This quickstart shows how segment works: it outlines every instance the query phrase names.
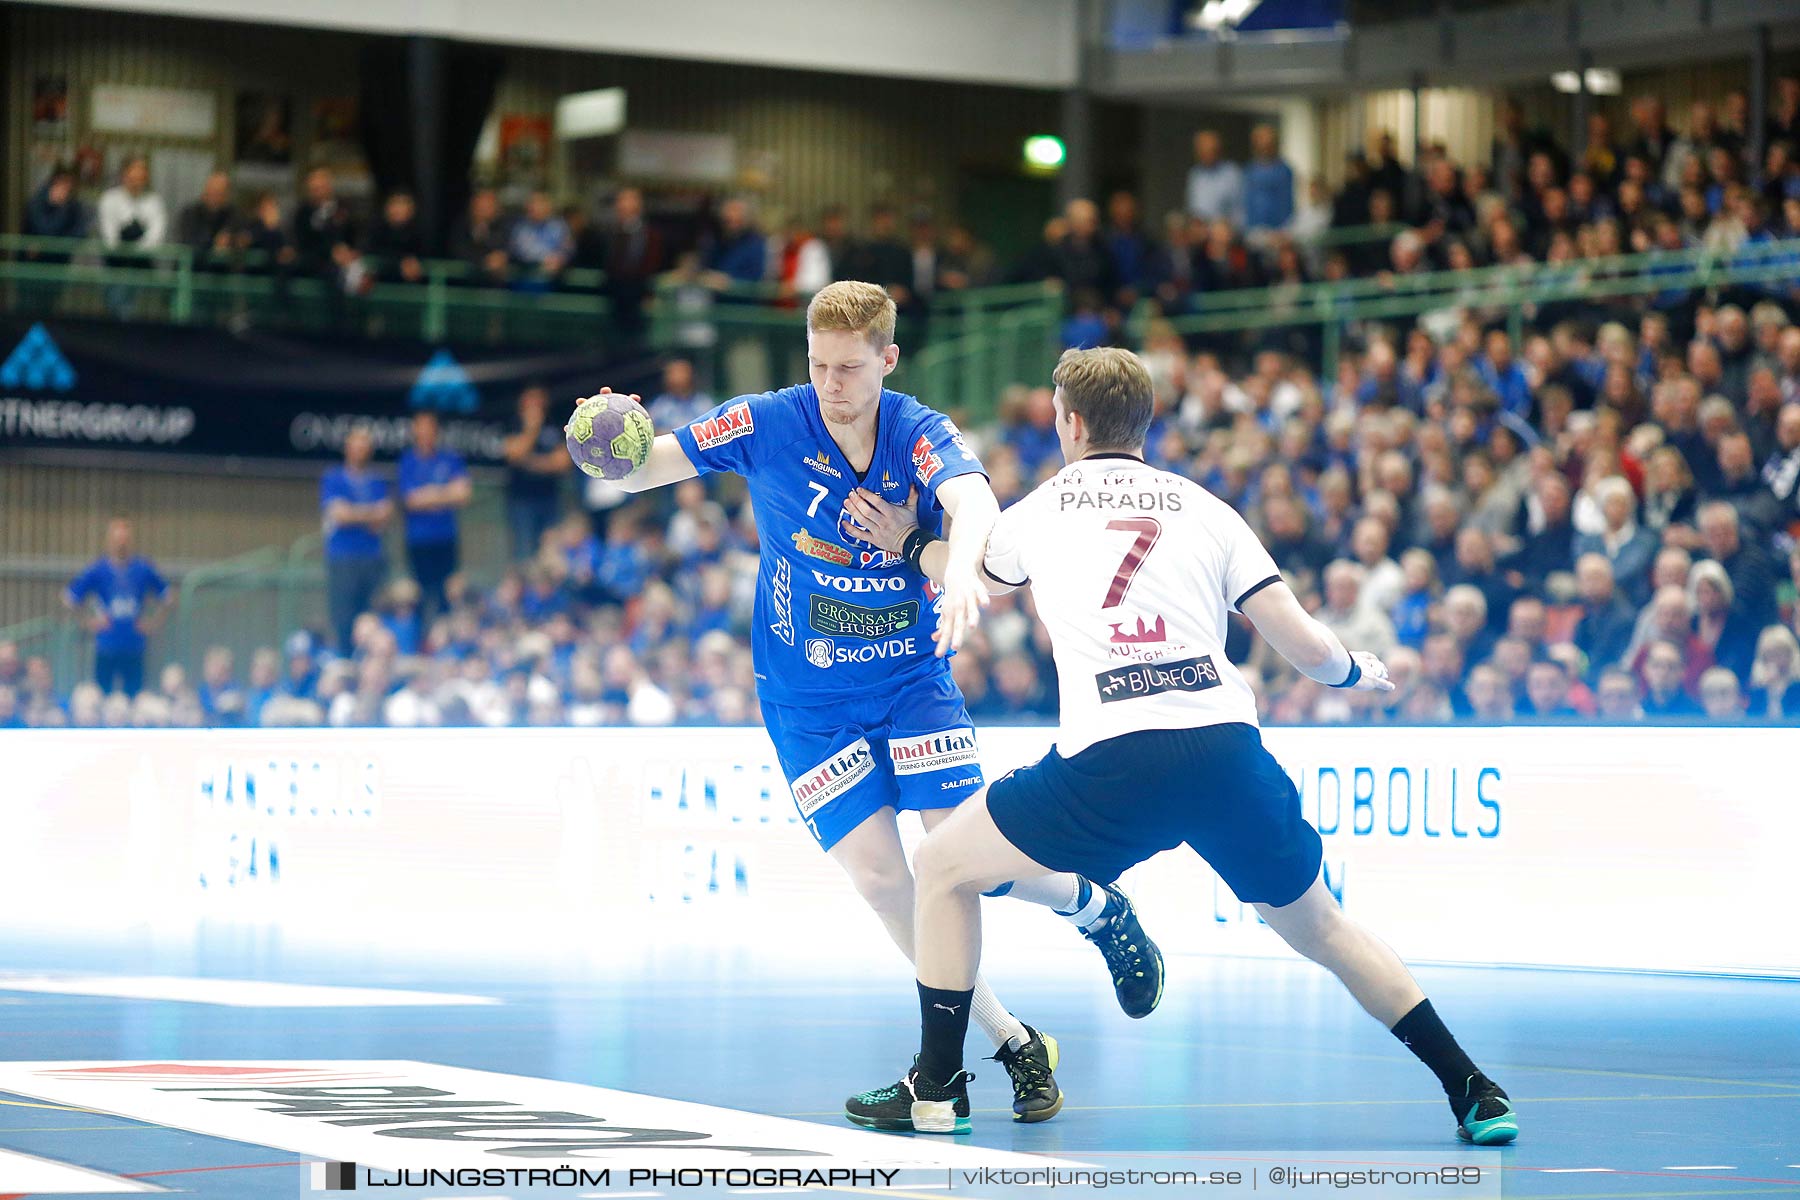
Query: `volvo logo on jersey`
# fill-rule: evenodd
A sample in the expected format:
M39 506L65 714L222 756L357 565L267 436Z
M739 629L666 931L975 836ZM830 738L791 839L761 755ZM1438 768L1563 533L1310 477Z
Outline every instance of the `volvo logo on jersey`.
M1220 685L1221 680L1210 656L1199 657L1167 663L1136 665L1116 668L1098 673L1095 677L1101 703L1106 703L1158 695L1170 692L1200 692Z

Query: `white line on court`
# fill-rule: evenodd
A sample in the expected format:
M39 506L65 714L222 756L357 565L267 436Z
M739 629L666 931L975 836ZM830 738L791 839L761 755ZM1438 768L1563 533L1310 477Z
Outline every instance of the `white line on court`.
M1540 1173L1615 1173L1615 1169L1595 1167L1587 1168L1542 1168Z
M1724 1170L1734 1170L1736 1166L1724 1165L1699 1165L1697 1166L1667 1166L1659 1169L1673 1171L1701 1171Z

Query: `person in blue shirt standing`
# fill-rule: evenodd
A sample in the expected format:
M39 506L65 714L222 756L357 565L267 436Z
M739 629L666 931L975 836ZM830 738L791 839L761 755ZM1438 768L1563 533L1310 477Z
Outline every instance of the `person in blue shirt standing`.
M405 541L409 568L420 589L423 623L428 623L446 608L445 583L458 567L459 532L457 514L471 499L471 484L465 462L457 453L440 447L438 418L433 412L417 412L412 419L412 446L401 455L398 466L398 489L405 514Z
M149 559L134 554L134 529L129 519L115 518L108 523L105 554L75 577L64 596L65 607L82 618L85 627L96 636L95 679L102 689L136 696L142 685L147 636L160 630L176 604L176 593Z
M948 661L986 602L980 557L999 508L981 465L949 418L882 384L898 363L895 302L882 287L843 280L818 291L806 310L810 384L731 399L694 422L657 437L643 466L621 482L635 493L716 472L735 472L747 479L761 549L752 639L755 676L764 719L800 817L821 846L843 869L904 954L912 955L913 884L898 831L897 813L915 810L928 830L983 784L975 731ZM993 891L1050 907L1081 929L1106 955L1120 1004L1131 1016L1146 1016L1162 996L1162 959L1155 953L1133 974L1111 947L1122 929L1137 949L1149 946L1125 896L1116 888L1064 873L1034 887L1004 886ZM1061 1109L1055 1040L1021 1023L979 982L968 1013L990 1038L1013 1083L1015 1121L1046 1121ZM927 584L909 547L896 554L874 546L848 506L853 488L913 504L922 529L950 535L943 587Z
M367 610L386 573L381 534L393 511L388 482L368 469L373 452L373 437L367 428L357 426L346 437L344 465L327 470L321 481L321 506L325 539L324 554L327 573L329 619L339 653L348 655L352 649L351 631L356 616Z
M1251 234L1276 232L1285 228L1294 216L1294 175L1288 164L1280 157L1277 132L1273 126L1264 124L1255 127L1251 134L1252 158L1244 172L1244 207L1246 228Z

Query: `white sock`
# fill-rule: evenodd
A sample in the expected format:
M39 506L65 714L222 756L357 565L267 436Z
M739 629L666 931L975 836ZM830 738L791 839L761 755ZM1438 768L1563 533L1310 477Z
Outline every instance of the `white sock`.
M1087 902L1074 912L1062 914L1085 933L1095 933L1103 924L1103 915L1108 903L1109 895L1101 886L1093 884Z
M1000 1003L983 977L978 976L975 982L971 1008L971 1018L985 1033L996 1050L1004 1048L1016 1049L1028 1039L1029 1035L1023 1024Z
M1013 881L1005 895L1010 898L1051 908L1060 915L1066 916L1080 908L1080 877L1069 872Z

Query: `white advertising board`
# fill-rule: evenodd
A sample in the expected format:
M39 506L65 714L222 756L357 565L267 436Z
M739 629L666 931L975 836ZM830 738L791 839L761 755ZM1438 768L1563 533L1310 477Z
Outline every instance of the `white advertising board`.
M201 922L271 927L294 943L486 957L546 951L617 956L636 939L764 955L805 954L887 963L894 952L843 876L806 833L760 729L622 730L24 731L1 734L0 902L14 935L116 935L125 930L191 931ZM1800 755L1800 729L1434 729L1272 729L1266 741L1299 785L1304 813L1323 834L1326 880L1346 908L1411 960L1800 976L1800 940L1785 917L1793 848L1800 840L1792 774ZM1288 954L1189 851L1173 850L1125 875L1150 931L1174 953ZM1068 947L1068 927L1029 906L1002 900L984 906L999 945ZM979 734L990 779L1043 753L1051 730L987 728Z

